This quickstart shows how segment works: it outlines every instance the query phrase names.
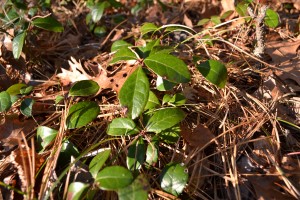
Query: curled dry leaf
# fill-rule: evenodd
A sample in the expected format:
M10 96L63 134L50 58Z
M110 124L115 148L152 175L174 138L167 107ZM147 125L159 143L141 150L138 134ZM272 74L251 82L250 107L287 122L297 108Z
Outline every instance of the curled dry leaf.
M207 127L201 124L198 124L198 125L194 127L190 127L183 125L181 125L181 135L190 146L197 148L201 148L208 144L211 140L215 137Z

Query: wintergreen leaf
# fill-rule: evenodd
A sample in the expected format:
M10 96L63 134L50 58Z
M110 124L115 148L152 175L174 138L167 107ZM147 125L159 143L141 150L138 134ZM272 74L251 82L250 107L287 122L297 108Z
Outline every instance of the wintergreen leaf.
M24 87L20 89L20 94L25 95L29 94L33 89L33 86L27 86L29 87Z
M19 84L15 84L9 87L6 91L11 95L16 95L20 94L20 90L28 85L21 83L17 83Z
M266 15L264 19L266 25L271 28L276 28L278 26L279 22L279 17L277 12L273 11L273 10L268 8L266 11Z
M183 111L181 109L177 108L166 108L156 111L154 114L149 120L150 121L147 122L146 129L148 132L155 132L157 133L169 128L180 122L180 121L184 119L185 115Z
M160 177L160 182L161 188L165 191L177 196L182 193L183 190L186 184L187 184L188 178L187 168L180 164L173 164L171 163L167 165L163 170Z
M69 185L67 195L67 199L78 200L84 199L84 197L86 193L87 192L90 185L86 183L78 182L73 182Z
M114 54L112 61L111 59L110 64L114 64L121 61L132 60L137 60L138 58L136 54L130 49L128 47L124 47L120 49Z
M101 37L105 36L105 35L107 31L105 26L96 26L93 31L93 32L96 36Z
M138 117L143 111L147 103L150 89L149 88L149 82L147 77L145 73L142 68L143 67L138 67L127 79L123 85L121 89L119 94L119 98L121 105L127 108L128 108L128 117L134 119Z
M34 100L30 98L28 98L24 99L21 103L20 110L22 114L28 117L30 117L32 114L32 107L34 103Z
M221 24L221 21L219 16L211 16L211 21L216 25Z
M142 138L143 137L139 137L136 142L135 142L129 146L128 151L126 163L127 163L127 168L132 171L134 171L140 169L145 160L146 148L145 144Z
M157 40L152 40L149 42L145 44L147 45L143 46L139 46L137 50L137 53L139 53L139 55L141 58L145 58L149 56L150 53L154 47L155 46L159 45L160 44L159 39L155 39Z
M146 152L146 163L151 166L152 165L156 163L157 163L158 159L159 151L159 142L157 137L155 136L154 136L149 144L148 144Z
M173 47L167 46L155 45L157 46L153 46L153 48L151 50L150 55L151 55L158 53L169 54L175 49L171 48Z
M202 18L204 19L199 20L197 24L199 26L201 26L206 24L211 20L207 18Z
M128 118L116 118L110 123L107 130L107 134L110 135L115 136L130 135L137 134L139 131L133 120Z
M19 59L20 56L22 51L25 40L26 35L26 31L24 31L20 33L14 37L12 42L13 50L13 55L15 59Z
M109 157L111 150L112 149L104 149L104 150L98 153L91 161L89 165L89 171L93 177L93 178L97 178L96 177L99 171L103 166L106 161Z
M155 24L151 23L144 23L141 28L140 30L142 34L143 35L147 34L147 33L156 31L158 28Z
M190 74L186 64L181 60L175 56L163 53L158 53L151 55L144 60L145 65L148 67L152 70L157 74L165 79L166 79L172 82L180 83L184 83L189 82L190 78Z
M247 7L248 7L248 3L240 2L240 4L239 2L235 8L236 12L240 15L238 16L245 17L243 16L248 16Z
M121 166L109 166L100 171L97 176L96 181L99 185L101 189L106 190L115 190L123 188L127 186L132 183L133 179L133 176L131 172L127 169Z
M100 88L96 81L89 80L83 80L76 82L71 88L69 92L69 96L87 96L96 94Z
M175 94L173 96L168 102L169 103L176 106L180 106L185 104L186 100L185 96L183 94L179 93Z
M0 94L0 112L6 111L10 108L12 103L11 102L10 94L6 91L2 91Z
M140 174L130 185L124 188L117 190L119 200L147 200L148 196L148 191L150 190L150 186L146 177L142 174Z
M164 130L159 133L158 132L158 137L164 142L168 144L173 144L177 142L180 136L180 130L181 132L179 124L176 125L170 128Z
M41 152L54 140L58 132L57 130L44 126L39 126L37 129L37 142L39 147L38 148L40 151Z
M80 102L71 106L69 110L68 115L66 120L67 128L70 129L78 128L86 125L92 121L97 117L100 112L100 109L97 103L95 102L83 101L85 102Z
M158 99L155 94L151 91L149 91L149 95L147 103L144 109L145 110L149 110L155 108L160 105L160 103Z
M110 6L109 2L105 1L103 2L99 2L94 6L92 7L91 14L93 22L95 22L95 23L99 21L102 17L105 9Z
M223 64L218 61L214 60L209 60L205 62L198 65L197 68L201 73L204 77L212 83L216 85L221 88L224 88L227 80L227 70L224 64Z
M233 10L229 10L227 11L221 15L220 19L225 19L234 13L234 11Z
M162 78L161 76L157 76L156 86L157 90L162 91L167 91L172 89L176 84L176 83L171 82Z
M54 18L50 16L43 18L38 18L32 21L33 25L39 28L50 31L57 32L62 32L64 29L60 22L59 22Z
M61 102L63 99L64 101L64 96L59 95L57 96L56 96L55 100L55 104L57 104Z
M75 145L71 142L69 140L65 140L62 144L62 145L58 160L59 166L60 167L64 167L70 164L71 158L72 156L76 158L79 154L79 152Z
M129 43L123 40L118 40L114 42L111 47L111 52L118 51L119 49L131 47L132 45Z

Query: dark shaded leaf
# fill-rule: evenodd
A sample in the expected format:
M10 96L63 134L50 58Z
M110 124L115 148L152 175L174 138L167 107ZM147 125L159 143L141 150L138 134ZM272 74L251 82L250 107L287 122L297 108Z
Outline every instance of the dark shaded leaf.
M50 31L57 32L62 32L64 29L60 22L57 21L57 20L50 16L43 18L37 18L32 21L33 25L39 28Z
M127 163L127 168L132 171L134 171L140 169L145 160L146 150L146 146L142 138L143 137L139 137L136 142L129 146L128 151L126 163Z
M91 161L89 165L89 171L93 177L94 178L96 178L99 171L103 166L106 161L109 157L111 150L112 149L104 149L104 150L98 153Z
M34 100L30 98L28 98L24 99L21 103L20 110L22 114L28 117L30 117L32 114L32 107L34 103Z

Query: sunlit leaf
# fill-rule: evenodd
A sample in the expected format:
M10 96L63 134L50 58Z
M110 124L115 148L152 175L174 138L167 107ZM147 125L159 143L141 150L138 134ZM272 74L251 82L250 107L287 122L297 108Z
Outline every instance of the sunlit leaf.
M158 159L159 151L159 142L157 137L155 136L154 136L151 141L150 144L149 142L147 147L146 154L146 163L151 166L152 165L156 163L157 163Z
M142 34L143 35L147 34L147 33L156 31L158 27L154 24L152 23L144 23L141 28L140 30Z
M99 171L103 166L106 161L109 157L111 150L112 149L104 149L104 150L98 153L91 161L89 165L89 171L93 177L93 178L97 178L96 177Z
M160 182L161 188L165 191L177 196L182 193L183 190L186 184L187 184L188 178L187 168L182 165L183 164L169 163L163 170L161 173L160 178Z
M273 11L273 10L268 8L266 11L266 15L264 19L266 25L271 28L276 28L278 26L279 22L279 16L277 12Z
M24 99L21 103L20 110L22 114L28 117L30 117L32 114L32 107L34 103L34 100L30 98L28 98Z
M144 109L145 110L149 110L155 108L160 105L159 99L157 98L155 94L151 91L150 90L148 100L146 105Z
M133 51L126 47L124 47L120 49L113 55L113 59L110 62L110 64L114 64L121 61L132 60L136 60L138 59L136 54Z
M79 200L84 199L84 197L90 185L86 183L78 182L72 182L69 186L68 188L67 197L68 200Z
M221 21L219 16L211 16L211 21L216 25L221 24Z
M91 14L93 22L95 22L95 23L99 21L102 17L105 9L110 6L109 2L105 1L104 2L100 2L96 3L95 7L94 5L91 11Z
M247 7L248 7L248 3L241 2L239 3L238 3L236 7L235 8L235 9L239 15L239 16L244 17L244 16L248 16Z
M185 104L186 100L185 96L183 94L179 93L175 94L173 96L173 97L167 102L173 105L180 106Z
M114 42L111 47L111 52L113 52L123 48L127 48L132 46L131 44L123 40L118 40Z
M121 166L109 166L100 171L97 176L96 181L99 185L101 189L106 190L115 190L123 188L127 186L132 183L133 179L133 176L131 172L127 169Z
M157 76L156 85L157 90L162 91L167 91L172 89L176 84L177 83L174 83L162 78L161 76Z
M134 171L140 169L145 160L146 150L146 146L141 136L136 141L136 142L130 145L128 149L127 159L126 161L128 170Z
M96 94L100 88L96 81L89 80L83 80L76 82L71 88L68 95L73 96L87 96Z
M12 103L11 102L10 94L6 91L2 91L0 94L0 112L6 111L10 108Z
M151 55L144 60L145 65L148 67L164 79L166 79L172 82L180 83L184 83L189 82L190 78L190 74L186 64L183 61L176 57L172 55L163 53L158 53Z
M54 18L50 16L43 18L37 18L32 21L33 25L39 28L50 31L57 32L62 32L64 29L61 23L59 22Z
M86 125L92 121L97 117L100 112L100 109L97 103L95 102L83 101L85 102L80 102L76 104L71 106L69 110L67 120L66 119L67 128L70 129L78 128Z
M185 115L183 111L181 109L177 108L167 108L156 111L154 114L149 120L147 123L146 128L147 131L150 132L155 132L157 133L169 128L175 125L184 119Z
M126 118L116 118L110 123L108 127L107 132L108 135L117 136L127 135L131 135L139 133L139 131L136 125L132 119Z
M138 67L127 79L121 89L119 94L119 98L121 105L127 108L128 110L127 114L129 118L135 119L136 118L142 113L147 103L150 89L149 88L149 82L147 77L145 73L142 68L143 67Z
M218 61L214 60L209 60L205 62L198 65L197 68L201 73L204 77L212 83L221 88L224 88L227 80L227 70L225 66L225 65Z
M173 144L177 142L180 136L180 130L181 132L179 124L176 125L170 128L164 130L159 133L158 132L158 136L162 142L163 141L165 143L169 144Z
M15 36L12 43L13 47L13 55L15 59L19 59L20 56L22 52L23 47L25 40L26 35L26 31L24 31Z
M27 85L22 83L19 83L15 84L9 87L6 91L11 95L16 95L20 94L20 91L23 87L24 89Z
M29 87L24 87L20 89L20 94L25 95L29 94L33 89L33 86L27 86Z
M227 18L235 12L233 10L229 10L227 11L221 15L220 19L226 19Z
M57 130L44 126L39 126L37 130L37 142L39 147L37 148L42 151L41 152L52 142L53 142L58 132Z
M211 20L207 18L202 18L204 19L199 20L197 24L199 26L201 26L206 24Z

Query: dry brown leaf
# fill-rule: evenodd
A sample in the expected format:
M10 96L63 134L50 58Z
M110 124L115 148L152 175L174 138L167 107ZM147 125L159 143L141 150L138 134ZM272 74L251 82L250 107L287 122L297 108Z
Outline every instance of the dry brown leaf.
M190 146L197 148L201 148L206 145L215 137L207 127L201 124L198 125L194 127L189 127L185 125L182 125L181 128L181 135L187 142Z

